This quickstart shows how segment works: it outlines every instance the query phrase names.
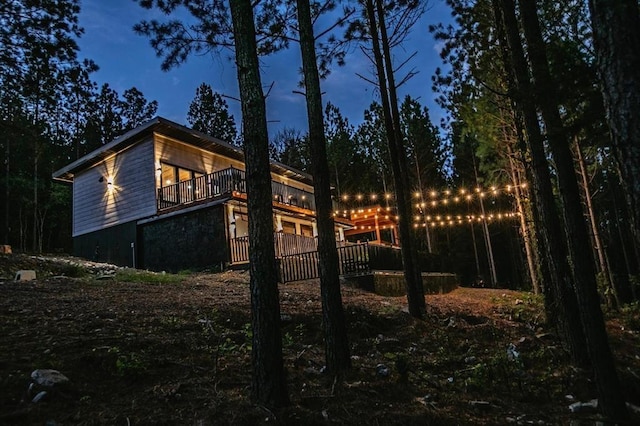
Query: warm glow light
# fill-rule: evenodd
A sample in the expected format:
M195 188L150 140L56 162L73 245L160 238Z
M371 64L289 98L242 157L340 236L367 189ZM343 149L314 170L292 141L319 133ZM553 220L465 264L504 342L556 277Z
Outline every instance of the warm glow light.
M437 192L435 191L431 191L430 193L431 197L435 197L437 196Z

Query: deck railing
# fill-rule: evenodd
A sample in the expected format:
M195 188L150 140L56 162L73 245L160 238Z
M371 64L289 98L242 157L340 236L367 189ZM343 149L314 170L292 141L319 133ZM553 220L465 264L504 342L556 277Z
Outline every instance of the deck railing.
M280 279L283 283L301 280L313 279L319 277L319 255L317 251L307 252L282 256L279 263L280 271ZM367 242L362 243L351 244L338 247L339 271L340 275L349 276L366 274L371 271L369 255L369 246Z
M236 191L242 193L246 193L246 176L244 171L236 168L232 167L159 188L157 199L158 209L162 210L216 197ZM311 210L315 210L315 201L313 193L286 185L272 180L272 193L275 202L301 207Z
M293 234L279 233L274 233L274 246L276 258L280 258L284 256L298 254L317 250L317 242L316 238ZM242 237L232 238L230 241L231 263L235 263L249 262L249 240L247 235Z

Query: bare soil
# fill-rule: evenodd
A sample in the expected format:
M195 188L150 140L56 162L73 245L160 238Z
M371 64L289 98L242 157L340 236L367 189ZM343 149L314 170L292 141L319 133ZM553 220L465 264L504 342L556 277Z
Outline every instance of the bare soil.
M248 425L259 424L432 425L557 424L595 424L599 416L592 412L570 413L569 404L597 398L590 372L573 368L552 330L543 328L541 301L530 294L498 289L460 288L448 294L427 296L428 314L422 322L408 317L405 297L384 297L346 286L342 291L352 352L353 370L337 381L323 374L324 357L318 280L280 285L284 358L291 407L276 413L254 405L250 400L251 350L249 275L245 272L202 273L157 280L96 279L109 265L62 263L58 260L17 255L0 255L0 345L0 425ZM629 402L640 406L640 369L638 319L633 313L610 315L608 325L620 375ZM31 372L36 369L57 369L71 380L69 385L48 392L44 399L36 403L28 389ZM37 269L38 281L12 282L16 269ZM635 413L634 422L640 424L640 417Z

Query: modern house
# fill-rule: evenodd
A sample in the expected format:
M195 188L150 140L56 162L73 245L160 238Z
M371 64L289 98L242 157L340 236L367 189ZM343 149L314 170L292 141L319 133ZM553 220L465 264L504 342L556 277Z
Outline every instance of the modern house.
M172 271L247 263L248 259L248 227L244 156L240 149L225 142L159 117L144 124L55 172L52 178L73 184L73 225L74 254L81 257L141 268ZM316 217L311 176L280 163L272 161L273 224L277 257L316 250ZM349 219L336 216L336 240L345 241L345 231L355 226Z

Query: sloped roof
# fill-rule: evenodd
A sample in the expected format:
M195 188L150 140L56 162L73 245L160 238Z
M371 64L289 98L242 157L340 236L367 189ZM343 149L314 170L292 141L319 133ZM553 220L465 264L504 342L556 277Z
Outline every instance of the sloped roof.
M139 142L154 133L165 135L202 149L244 162L244 154L242 150L228 143L195 130L186 127L161 117L156 117L143 124L60 169L53 173L53 179L61 181L72 182L75 174L92 167L105 159L122 151ZM312 177L308 174L279 162L271 161L271 170L275 173L312 185Z

